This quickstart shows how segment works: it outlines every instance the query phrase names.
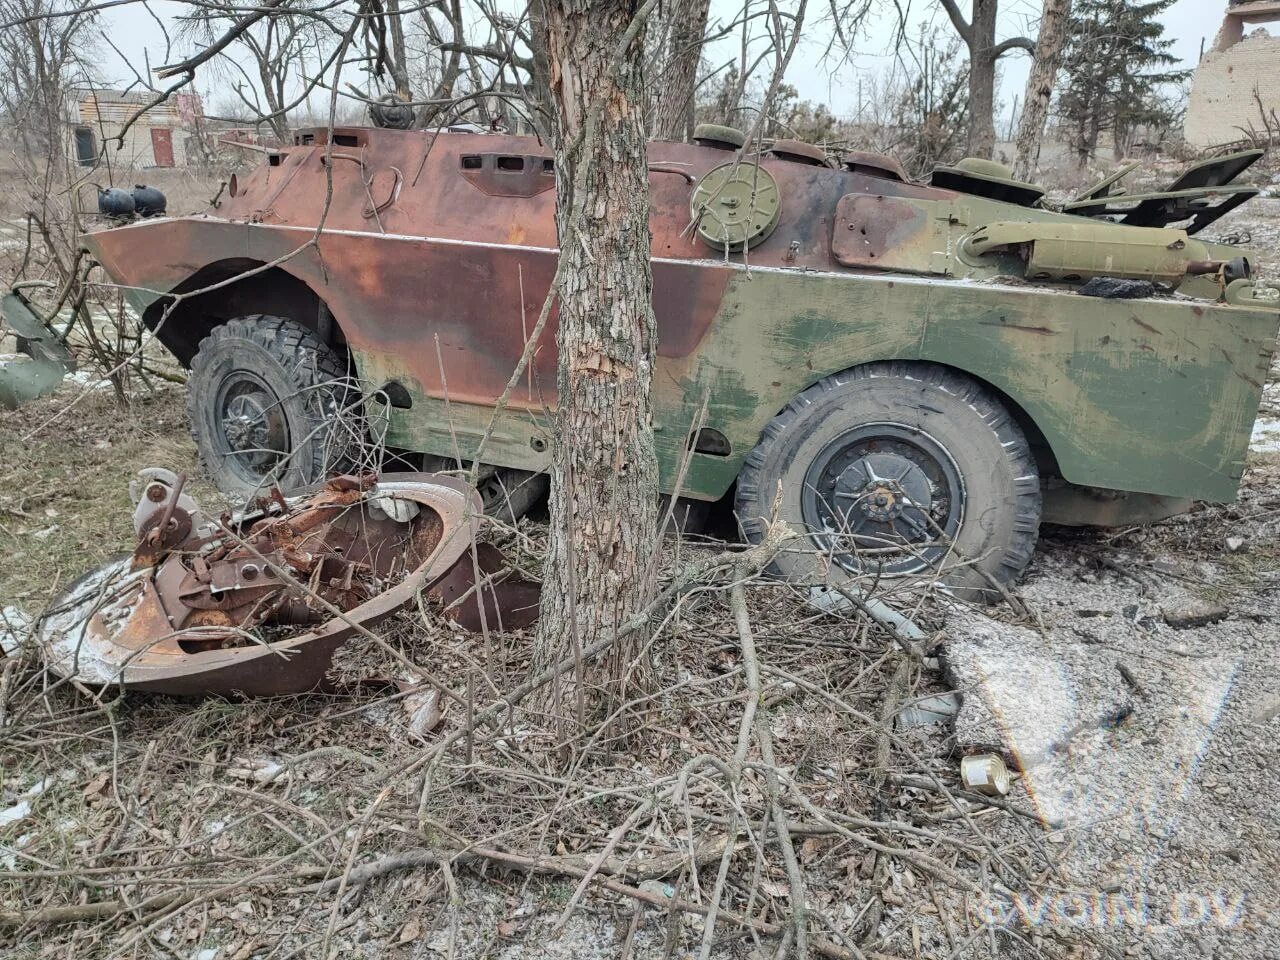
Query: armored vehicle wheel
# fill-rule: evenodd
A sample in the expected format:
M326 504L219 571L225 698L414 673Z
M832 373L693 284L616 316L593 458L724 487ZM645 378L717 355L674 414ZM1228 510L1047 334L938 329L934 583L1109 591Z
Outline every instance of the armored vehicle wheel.
M993 598L1016 579L1032 557L1042 507L1038 473L1024 434L994 395L970 378L934 365L894 362L870 364L831 376L806 389L766 426L760 442L748 457L737 481L736 511L748 539L759 543L780 486L779 518L807 536L807 543L785 547L773 570L788 579L850 581L857 577L941 576L944 583L970 597Z
M319 481L346 467L354 433L338 422L350 394L346 361L301 324L279 317L258 315L229 320L203 339L192 362L189 380L188 407L192 432L203 466L219 490L230 496L245 498L264 494L273 484L288 493Z

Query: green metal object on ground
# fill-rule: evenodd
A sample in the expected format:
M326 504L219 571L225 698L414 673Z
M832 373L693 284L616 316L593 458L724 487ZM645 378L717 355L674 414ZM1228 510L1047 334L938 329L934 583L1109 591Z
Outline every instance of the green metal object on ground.
M0 357L0 408L13 409L28 401L50 393L58 387L66 373L75 369L74 359L57 335L41 320L21 293L14 291L0 299L0 314L3 318L5 330L16 337L19 354Z

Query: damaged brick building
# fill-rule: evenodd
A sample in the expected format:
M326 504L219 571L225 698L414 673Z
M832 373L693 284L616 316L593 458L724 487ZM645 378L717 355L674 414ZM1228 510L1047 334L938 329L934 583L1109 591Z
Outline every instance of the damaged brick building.
M1212 47L1204 56L1195 73L1185 125L1185 136L1190 145L1201 148L1248 139L1251 134L1265 138L1278 134L1277 117L1280 113L1280 36L1273 36L1265 29L1257 29L1245 36L1249 27L1266 23L1280 23L1280 0L1232 0L1225 11L1223 22Z

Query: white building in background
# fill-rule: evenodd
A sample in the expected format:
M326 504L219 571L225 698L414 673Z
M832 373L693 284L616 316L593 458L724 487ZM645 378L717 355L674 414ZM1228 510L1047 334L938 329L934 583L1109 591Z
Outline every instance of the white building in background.
M138 169L183 166L204 159L204 119L199 94L177 92L160 104L148 108L126 129L126 124L155 98L153 93L97 89L74 90L71 111L71 155L83 165L108 164L114 167ZM116 142L123 135L123 148Z
M1205 54L1195 73L1186 117L1184 136L1191 146L1202 148L1248 139L1250 131L1267 138L1267 126L1280 118L1280 39L1262 28L1246 36L1246 28L1253 25L1280 21L1280 0L1232 0L1225 11L1223 23L1211 50ZM1271 129L1270 136L1280 135L1280 129Z

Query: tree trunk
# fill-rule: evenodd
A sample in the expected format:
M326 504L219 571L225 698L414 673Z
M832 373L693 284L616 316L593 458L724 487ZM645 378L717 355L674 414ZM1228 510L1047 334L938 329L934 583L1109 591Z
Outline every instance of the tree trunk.
M1095 99L1090 117L1086 143L1085 153L1087 160L1092 160L1096 157L1096 153L1101 131L1101 118L1102 104Z
M412 91L408 73L407 54L403 24L399 6L399 0L386 0L386 19L390 33L389 68L398 96L407 101L412 100Z
M547 51L547 31L546 12L544 0L530 0L528 9L530 21L529 41L531 69L526 93L533 102L531 109L537 113L537 124L540 131L550 129L553 111L550 87L550 68Z
M660 93L657 99L654 117L654 136L658 139L684 141L692 132L697 75L701 57L702 44L709 12L710 0L685 0L674 7L668 46L668 53L658 86Z
M1039 155L1039 145L1044 133L1045 124L1058 74L1062 51L1066 40L1071 0L1045 0L1043 7L1034 61L1027 81L1024 105L1016 140L1015 177L1025 181L1033 178Z
M994 96L996 57L996 28L997 0L973 0L969 45L970 58L968 155L989 159L993 156L996 138L994 120Z
M657 463L653 439L651 385L656 333L653 313L643 63L643 28L628 32L633 17L640 16L629 0L545 0L546 45L556 117L557 223L560 249L558 406L552 455L549 548L544 570L540 620L533 651L535 673L570 657L587 645L612 634L645 606L650 562L657 545ZM644 639L638 631L632 641L621 641L594 662L584 663L546 690L539 706L562 725L620 705L647 685L650 671L635 662Z

